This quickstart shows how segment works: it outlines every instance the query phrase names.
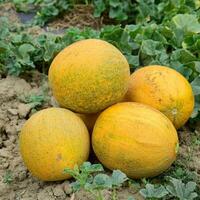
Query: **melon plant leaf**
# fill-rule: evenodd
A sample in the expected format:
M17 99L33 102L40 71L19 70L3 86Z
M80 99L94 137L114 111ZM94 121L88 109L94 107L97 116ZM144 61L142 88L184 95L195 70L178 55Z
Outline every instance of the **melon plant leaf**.
M200 112L200 105L197 101L195 104L195 106L193 112L191 116L192 119L195 119L196 117L199 118L197 117L199 112Z
M116 187L120 187L124 182L128 180L127 176L125 175L127 174L125 174L119 170L114 170L111 177L112 185L112 186Z
M120 0L109 0L109 4L113 7L117 7L122 5L121 4Z
M76 164L73 169L67 168L64 169L64 173L67 173L72 176L76 180L72 185L73 190L76 191L81 189L82 188L89 189L90 186L93 181L93 173L98 172L104 171L103 166L100 164L92 164L89 162L84 162L79 168ZM89 188L84 188L87 187Z
M81 185L79 181L74 181L76 182L71 183L72 190L75 192L80 190L81 189Z
M95 7L94 12L94 17L100 17L103 12L105 11L106 7L106 6L103 0L94 0L94 9Z
M200 76L199 76L195 78L191 83L193 89L194 95L200 95Z
M200 61L195 61L193 62L195 70L199 73L200 73Z
M141 189L140 192L141 195L146 198L155 198L160 199L164 197L168 194L168 192L165 188L164 186L160 186L156 187L155 185L150 184L146 184L145 189Z
M112 188L112 181L110 177L108 175L104 174L99 174L95 176L93 182L93 187L96 189L105 189L103 188L107 189Z
M100 164L92 164L89 162L84 162L82 166L81 164L80 170L84 172L88 172L91 173L96 172L100 172L104 171L103 166Z
M161 53L164 49L162 43L148 39L149 40L144 40L142 43L141 47L141 51L145 54L151 56L159 54L161 54Z
M173 178L170 178L170 185L167 185L166 189L167 189L170 194L174 196L172 197L176 197L181 200L192 200L196 198L197 197L197 193L195 191L196 187L196 183L194 182L189 182L186 184L184 184L181 180Z
M129 19L128 18L127 14L123 12L123 8L120 6L118 7L111 7L109 14L109 17L115 19L122 21L127 20L125 19Z
M171 56L172 61L173 60L180 61L182 63L186 63L191 62L196 60L196 58L190 51L183 49L179 49L174 51L173 52Z
M20 45L18 49L21 56L24 57L30 52L34 51L35 49L31 44L27 44L25 43L21 45Z
M131 196L129 196L127 200L135 200L135 198Z
M184 30L187 32L200 33L200 23L198 21L197 17L195 15L185 14L179 14L175 16L172 19L172 21L176 27L176 28Z
M131 66L132 67L137 68L135 67L139 66L139 55L133 56L135 55L129 55L131 54L127 55L126 56L126 57L128 61L128 62Z

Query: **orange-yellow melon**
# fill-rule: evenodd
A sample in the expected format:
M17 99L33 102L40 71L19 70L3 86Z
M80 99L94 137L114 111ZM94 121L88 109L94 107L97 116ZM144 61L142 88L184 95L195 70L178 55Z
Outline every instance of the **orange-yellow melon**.
M67 174L63 173L66 167L73 168L75 164L80 165L87 160L89 153L90 143L89 134L86 127L84 123L77 115L70 111L62 108L50 108L39 111L35 114L26 122L21 131L19 140L20 144L20 151L25 164L33 176L45 181L53 181L67 179L71 177Z
M129 66L127 60L117 48L105 41L97 39L89 39L76 42L62 50L54 59L49 70L49 81L54 96L62 108L64 107L79 113L96 113L121 100L127 91L130 74Z
M101 163L111 170L115 169L119 169L125 173L131 178L135 178L152 177L158 175L168 169L176 158L178 147L178 138L176 130L171 122L164 114L147 105L131 102L125 102L116 104L108 108L100 114L95 124L92 135L92 145L95 153Z
M92 131L96 121L100 113L90 114L83 114L77 113L78 116L82 119L89 131Z
M147 66L140 69L133 73L130 80L129 87L126 97L127 97L127 101L139 102L142 103L147 104L157 109L163 113L172 121L174 125L177 129L184 125L189 118L193 110L194 106L194 97L191 86L187 80L178 72L170 68L156 65Z

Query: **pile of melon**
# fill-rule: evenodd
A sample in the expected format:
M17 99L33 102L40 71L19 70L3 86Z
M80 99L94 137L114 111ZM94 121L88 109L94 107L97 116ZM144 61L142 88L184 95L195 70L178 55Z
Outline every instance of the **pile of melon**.
M155 65L151 66L142 67L130 75L129 65L126 59L118 49L107 42L96 39L87 39L75 43L65 48L56 56L51 65L49 71L49 83L54 96L60 107L44 109L31 116L22 129L20 135L20 151L25 164L34 177L47 181L55 181L70 178L68 174L62 173L66 167L73 168L76 164L79 166L88 159L92 147L97 158L105 167L112 170L117 169L121 170L131 178L135 178L152 177L158 175L170 167L171 164L175 161L178 150L179 143L176 129L178 129L186 123L192 113L194 105L194 98L191 86L185 78L179 73L169 67Z

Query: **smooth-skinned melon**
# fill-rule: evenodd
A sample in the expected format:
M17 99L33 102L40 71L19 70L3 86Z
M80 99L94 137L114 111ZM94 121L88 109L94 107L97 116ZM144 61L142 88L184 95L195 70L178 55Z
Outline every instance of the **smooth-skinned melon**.
M133 73L130 80L129 87L126 97L127 101L139 102L140 103L147 104L157 109L166 115L172 122L177 129L184 125L189 118L192 113L194 106L194 97L191 85L189 83L180 73L168 67L155 65L151 65L153 66L148 66L141 68Z
M89 134L87 129L83 121L76 114L71 111L61 108L49 108L40 111L35 114L26 122L21 131L19 139L20 147L20 151L24 162L27 167L33 176L45 181L54 181L66 179L71 177L63 172L66 167L73 168L75 164L80 165L87 160L89 153L90 143Z
M130 73L129 65L125 57L117 48L105 41L97 39L88 39L76 42L62 50L54 59L49 70L49 81L54 96L61 107L64 107L79 113L96 113L115 103L119 102L127 92Z
M173 162L175 161L178 148L178 138L176 130L170 120L163 114L150 106L132 102L125 102L116 104L108 108L100 114L95 124L92 135L92 145L95 153L101 163L111 170L115 169L119 169L125 173L131 178L135 178L152 177L158 175L168 169Z

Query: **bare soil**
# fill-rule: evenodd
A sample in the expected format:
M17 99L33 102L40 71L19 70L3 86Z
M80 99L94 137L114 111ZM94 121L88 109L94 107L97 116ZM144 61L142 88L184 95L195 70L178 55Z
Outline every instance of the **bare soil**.
M12 3L3 3L1 4L0 5L0 17L7 17L10 22L16 24L14 23L19 23L20 21L14 7Z
M63 29L71 27L76 27L80 28L91 27L95 29L99 29L102 25L102 19L98 18L95 18L93 15L93 7L90 5L75 5L75 7L72 11L68 12L67 12L59 18L55 20L52 22L48 23L48 27L55 29Z

